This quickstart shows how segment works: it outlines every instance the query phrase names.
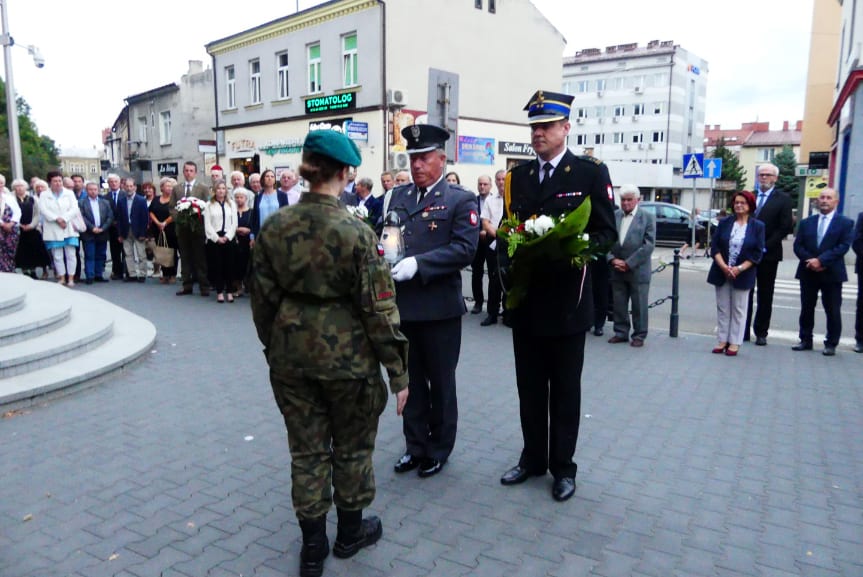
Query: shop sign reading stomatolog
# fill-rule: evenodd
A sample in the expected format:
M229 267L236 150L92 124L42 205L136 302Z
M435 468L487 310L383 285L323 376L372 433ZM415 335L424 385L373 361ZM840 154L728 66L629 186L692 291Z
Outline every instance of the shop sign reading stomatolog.
M474 164L493 165L495 160L494 139L466 136L458 136L458 162L463 163Z
M308 98L305 102L305 110L306 114L330 112L336 112L346 110L352 110L356 108L356 92L348 92L346 93L338 94L327 96Z

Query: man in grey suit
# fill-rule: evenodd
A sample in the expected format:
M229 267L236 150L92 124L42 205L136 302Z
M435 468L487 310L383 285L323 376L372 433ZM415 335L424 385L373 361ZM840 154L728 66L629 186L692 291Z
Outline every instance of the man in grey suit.
M177 292L177 296L191 295L195 280L198 282L201 296L208 297L210 292L205 251L205 238L203 221L195 231L178 223L175 227L178 239L181 267L182 288ZM210 188L197 179L197 166L195 162L185 161L183 169L184 182L177 184L172 192L170 204L172 217L177 221L176 204L185 197L193 196L205 201L209 201L210 195Z
M609 339L608 343L621 343L629 341L630 327L629 311L630 301L632 308L632 336L630 344L634 347L642 347L648 331L648 297L651 274L651 257L655 244L656 227L654 215L646 210L638 210L640 192L637 186L630 184L621 185L619 194L621 208L615 211L618 238L606 257L610 265L614 315L614 335Z

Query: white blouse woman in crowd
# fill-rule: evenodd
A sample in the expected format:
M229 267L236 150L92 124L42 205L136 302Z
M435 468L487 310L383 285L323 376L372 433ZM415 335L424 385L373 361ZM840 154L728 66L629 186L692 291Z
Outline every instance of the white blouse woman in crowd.
M79 233L73 228L72 220L79 214L77 201L73 192L63 187L63 177L60 172L52 171L47 174L49 189L41 194L38 201L43 225L42 237L46 247L53 258L55 270L59 283L71 287L76 286L73 279L76 266L76 254L79 243Z
M232 290L234 267L234 255L236 248L237 210L235 205L228 196L226 183L222 179L214 184L212 197L207 207L204 219L205 225L207 263L210 280L217 294L217 303L225 302L227 292L227 302L234 302Z

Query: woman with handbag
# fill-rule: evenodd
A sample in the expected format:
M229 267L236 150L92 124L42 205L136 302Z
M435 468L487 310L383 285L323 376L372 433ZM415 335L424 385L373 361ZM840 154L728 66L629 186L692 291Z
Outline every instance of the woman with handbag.
M64 188L62 174L57 171L52 171L47 174L49 189L41 194L39 198L39 206L43 221L43 240L48 251L52 254L55 270L59 284L71 287L75 287L74 278L76 263L76 254L79 244L79 233L73 225L73 219L80 218L80 213L75 195L71 190Z
M206 244L207 264L211 282L217 294L217 302L221 303L225 302L227 292L227 302L234 303L234 297L231 291L234 265L234 255L236 247L237 212L234 204L227 195L227 187L225 181L219 180L214 184L212 198L208 204L204 217Z
M149 206L149 214L151 222L151 227L157 246L167 246L170 250L171 258L163 257L154 257L154 260L159 260L162 275L160 279L160 284L172 284L176 281L177 267L177 250L178 244L173 219L170 213L172 192L177 183L173 178L164 177L159 181L160 196L153 199ZM156 250L157 254L164 251ZM170 260L171 264L165 264Z

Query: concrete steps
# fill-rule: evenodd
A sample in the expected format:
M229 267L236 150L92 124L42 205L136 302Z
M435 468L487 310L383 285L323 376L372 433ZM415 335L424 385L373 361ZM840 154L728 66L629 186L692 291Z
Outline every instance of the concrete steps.
M98 382L99 378L118 371L151 349L156 337L155 327L148 321L98 297L53 283L33 280L26 276L0 273L0 404L4 409L28 404L38 397L49 393L66 392L71 388Z

